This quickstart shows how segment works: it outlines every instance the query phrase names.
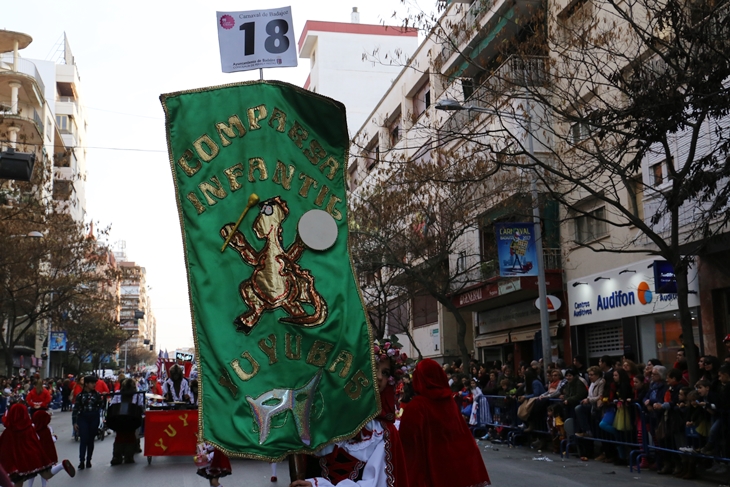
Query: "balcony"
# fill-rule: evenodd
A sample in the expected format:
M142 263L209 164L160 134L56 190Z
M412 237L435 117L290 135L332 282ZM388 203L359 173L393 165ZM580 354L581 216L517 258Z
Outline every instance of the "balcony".
M491 280L500 277L498 260L496 259L483 260L474 268L467 272L466 282L473 284ZM543 248L544 267L546 271L559 271L562 269L561 248ZM463 286L463 283L459 283L458 286Z
M449 26L448 39L443 42L442 49L434 58L434 69L440 72L452 81L458 76L472 76L476 73L466 73L488 65L490 59L499 53L500 46L510 42L516 42L516 38L522 29L532 21L536 14L545 7L540 0L474 0L470 7L462 14L452 14L461 18Z
M19 93L19 100L31 103L39 107L43 105L44 101L45 85L36 66L32 61L22 58L18 58L17 70L14 71L12 55L5 54L0 57L0 77L3 81L0 85L0 99L10 99L10 88L7 83L9 81L16 81L20 82L22 87Z
M549 80L549 57L530 57L524 58L515 56L511 56L503 63L479 86L465 99L464 105L468 105L492 109L498 99L504 97L507 93L520 89L545 86ZM475 111L462 110L453 112L442 128L446 133L458 133L482 113Z
M466 43L475 33L480 22L492 8L497 0L475 0L465 13L461 21L456 24L453 28L453 37L445 41L441 51L434 60L435 69L440 70L451 56L458 52L458 48Z

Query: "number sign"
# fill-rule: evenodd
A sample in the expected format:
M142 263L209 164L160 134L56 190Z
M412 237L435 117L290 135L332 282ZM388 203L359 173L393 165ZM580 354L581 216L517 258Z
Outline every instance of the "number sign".
M283 7L277 9L235 12L217 12L217 25L222 68L222 72L233 72L264 68L297 66L297 47L293 30L291 7Z

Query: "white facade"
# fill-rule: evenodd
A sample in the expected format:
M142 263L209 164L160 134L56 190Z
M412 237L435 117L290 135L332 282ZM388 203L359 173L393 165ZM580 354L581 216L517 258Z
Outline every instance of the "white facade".
M348 129L352 135L359 129L385 92L389 89L408 59L418 48L418 33L416 29L404 29L400 27L351 23L311 21L306 23L299 41L299 57L310 61L310 74L303 87L346 104Z
M80 75L67 39L64 34L63 56L55 65L53 98L48 98L55 106L55 114L56 124L61 132L66 150L64 157L57 157L54 172L54 199L63 202L71 216L77 221L84 222L86 215L86 193L85 189L87 145L86 137L88 121L84 106L81 99Z

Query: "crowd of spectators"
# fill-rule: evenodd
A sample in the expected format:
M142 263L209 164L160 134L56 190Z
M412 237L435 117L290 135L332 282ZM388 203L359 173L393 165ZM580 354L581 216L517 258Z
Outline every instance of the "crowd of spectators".
M19 402L26 403L31 410L36 409L71 411L75 396L82 391L84 378L82 374L77 381L75 376L69 375L63 378L51 378L41 379L38 374L23 376L0 376L0 425L6 412L12 404ZM101 378L96 382L95 390L101 394L119 391L120 385L126 377L123 373L118 376L113 376ZM134 374L132 377L136 383L139 391L146 392L156 384L156 377L152 376L147 378L142 374Z
M712 473L725 474L728 470L730 427L730 353L724 361L708 354L699 358L700 380L690 385L685 349L679 349L674 364L663 364L656 358L644 364L636 363L630 355L618 359L602 356L597 365L588 367L585 358L576 356L570 366L561 361L548 364L547 381L540 362L512 364L510 355L505 363L498 361L482 364L474 360L464 368L459 360L444 366L456 402L464 417L483 440L521 442L541 450L550 449L559 454L566 445L581 458L629 465L631 451L642 453L637 467L656 469L658 474L672 474L685 479L694 478L701 463ZM488 404L488 428L484 430L476 428L478 404ZM565 422L571 418L570 434L566 433ZM407 384L402 399L408 400ZM730 352L730 335L725 342ZM487 401L479 401L479 396L485 396Z

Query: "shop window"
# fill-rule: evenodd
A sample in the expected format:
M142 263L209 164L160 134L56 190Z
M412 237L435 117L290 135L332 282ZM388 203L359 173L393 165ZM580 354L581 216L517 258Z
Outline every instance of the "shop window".
M681 324L677 313L664 313L653 316L654 326L654 333L656 352L656 358L660 359L664 364L673 364L676 360L677 351L682 348L682 343L680 339L682 332ZM698 350L702 350L701 335L695 311L692 311L692 325L694 342Z

